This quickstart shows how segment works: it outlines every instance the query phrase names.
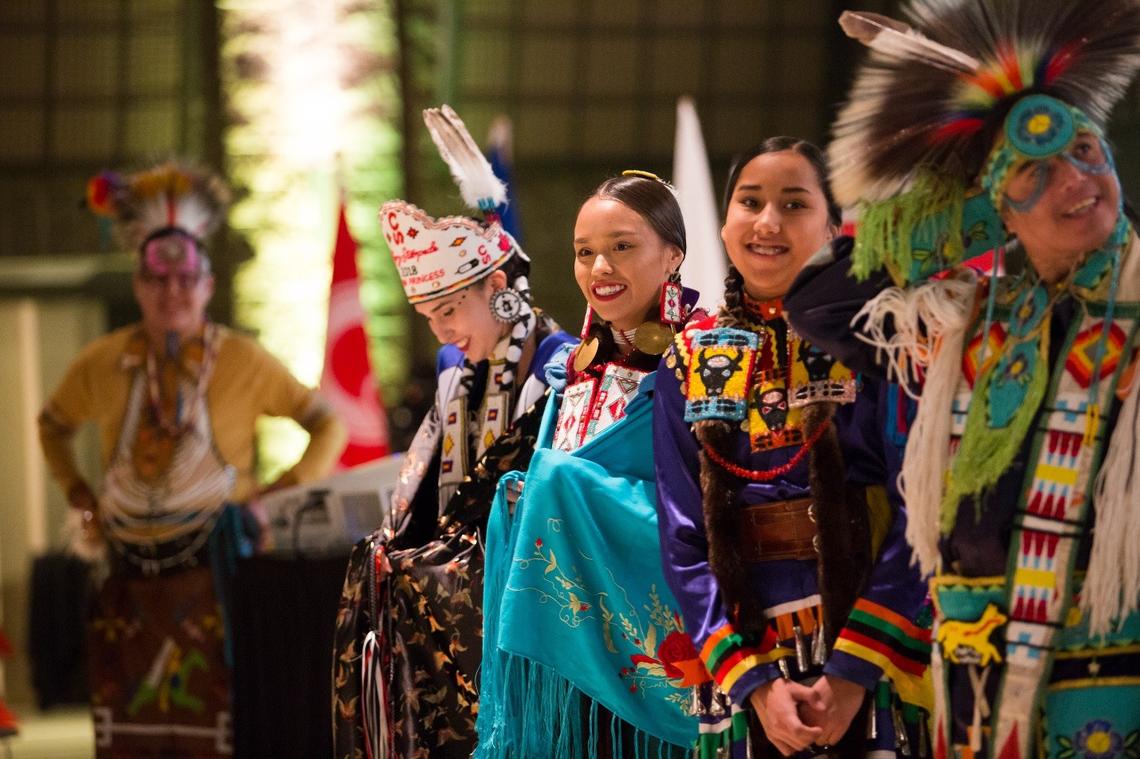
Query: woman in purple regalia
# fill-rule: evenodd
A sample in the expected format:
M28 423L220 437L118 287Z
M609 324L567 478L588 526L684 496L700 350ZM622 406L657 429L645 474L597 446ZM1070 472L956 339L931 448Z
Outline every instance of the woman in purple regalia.
M726 191L726 216L721 235L733 265L726 283L726 301L718 315L687 326L663 360L655 402L654 423L659 518L665 574L712 682L699 686L702 756L745 756L806 753L862 756L871 751L920 756L929 751L921 725L930 700L925 678L929 647L924 588L904 539L906 517L888 476L897 467L898 451L884 440L886 386L862 379L796 334L785 321L781 300L803 263L835 236L840 222L819 150L805 141L777 136L738 158L732 169Z

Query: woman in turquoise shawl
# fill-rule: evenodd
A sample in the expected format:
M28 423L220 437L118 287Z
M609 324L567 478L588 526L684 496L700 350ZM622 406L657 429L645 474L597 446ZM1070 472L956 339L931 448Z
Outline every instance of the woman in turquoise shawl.
M483 658L477 756L569 757L602 754L636 756L682 754L696 739L697 723L689 710L691 686L707 677L681 622L661 570L652 451L652 396L658 356L689 317L697 294L682 289L676 272L686 251L683 220L670 186L650 174L627 172L602 184L581 206L574 232L575 277L589 305L581 346L546 366L556 401L548 405L529 470L502 477L488 526ZM593 325L592 312L603 321Z

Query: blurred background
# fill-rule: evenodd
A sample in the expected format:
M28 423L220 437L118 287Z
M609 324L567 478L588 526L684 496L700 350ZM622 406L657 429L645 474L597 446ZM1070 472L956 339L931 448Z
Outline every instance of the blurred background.
M422 108L449 102L481 142L504 116L513 128L507 158L523 245L533 259L535 299L572 331L580 322L583 302L570 274L570 239L575 211L587 192L607 176L631 167L671 174L678 96L694 98L718 193L732 154L769 135L792 134L822 142L862 50L844 38L834 20L847 8L893 13L898 3L827 0L39 0L0 0L0 441L0 624L13 642L0 687L10 704L38 704L28 652L30 566L32 558L57 546L65 499L46 478L34 422L44 399L82 344L138 317L130 290L132 259L114 246L109 227L81 208L86 179L106 168L133 170L176 155L220 170L238 192L229 223L210 250L218 282L211 316L255 335L305 382L316 385L322 366L329 279L339 193L343 189L350 229L358 242L371 354L392 428L394 451L406 445L430 393L436 345L422 320L413 319L377 228L376 207L387 198L404 197L435 215L467 212L420 119ZM1127 191L1134 197L1140 170L1140 103L1134 91L1116 112L1112 132ZM299 451L304 433L285 424L261 429L261 469L267 478ZM96 478L97 442L92 429L80 444L88 478Z

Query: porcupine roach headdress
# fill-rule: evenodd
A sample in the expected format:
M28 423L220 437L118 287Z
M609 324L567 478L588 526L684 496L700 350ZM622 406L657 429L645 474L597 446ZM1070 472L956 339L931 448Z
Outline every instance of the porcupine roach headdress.
M104 172L88 181L87 204L92 211L113 220L120 243L140 255L140 268L155 274L209 271L209 263L204 251L204 242L220 225L230 200L229 190L220 178L206 170L171 161L126 177L112 172Z
M1004 183L1018 164L1064 154L1082 130L1101 137L1110 112L1140 68L1140 3L1136 0L915 0L906 11L913 27L876 15L845 13L840 21L846 32L874 49L857 75L848 104L837 119L829 152L835 193L841 204L862 206L853 265L857 277L884 266L899 284L914 282L1005 241L997 216L1003 202ZM911 430L903 472L909 516L907 535L925 572L939 567L938 536L952 513L938 507L948 463L949 408L975 288L970 277L951 277L943 282L887 290L860 313L873 344L913 355L915 364L926 367L923 404ZM1126 484L1140 466L1131 438L1140 392L1133 388L1121 413L1096 485L1097 534L1081 599L1093 632L1101 632L1136 608L1140 589L1140 528ZM910 326L888 339L873 328L889 321ZM998 429L1016 443L1021 436Z
M862 277L885 264L897 282L910 281L961 261L965 255L992 249L1002 235L995 211L977 183L1002 120L1017 101L1031 92L1047 95L1082 113L1100 130L1140 65L1140 14L1136 0L914 0L906 12L910 25L874 14L845 12L839 21L847 33L873 49L868 61L858 71L848 102L836 121L828 153L834 193L840 205L862 209L854 259L854 274ZM920 238L937 246L931 264L916 260L926 253Z

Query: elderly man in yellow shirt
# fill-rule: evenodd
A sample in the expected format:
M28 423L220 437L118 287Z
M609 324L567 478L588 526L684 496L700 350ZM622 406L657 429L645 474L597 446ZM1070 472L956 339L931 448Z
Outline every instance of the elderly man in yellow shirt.
M210 322L204 312L215 288L203 242L221 221L229 195L216 176L171 162L125 178L107 173L93 180L88 196L93 208L112 217L125 244L139 253L139 264L132 284L143 320L94 341L79 354L40 415L41 444L52 473L82 517L88 542L106 541L110 574L99 590L89 630L92 696L98 758L123 756L216 757L231 755L230 679L225 654L224 577L244 539L240 505L259 492L253 468L256 418L261 415L290 416L311 434L302 458L266 490L316 479L330 470L346 441L346 431L329 406L253 340ZM78 426L90 420L100 429L104 478L97 494L77 471L71 440Z

